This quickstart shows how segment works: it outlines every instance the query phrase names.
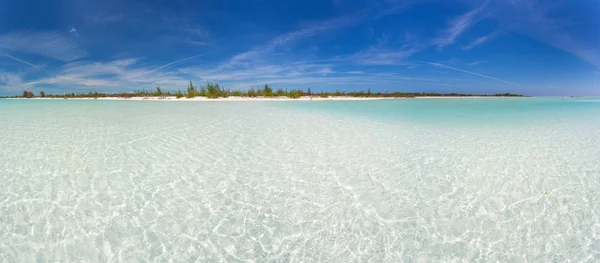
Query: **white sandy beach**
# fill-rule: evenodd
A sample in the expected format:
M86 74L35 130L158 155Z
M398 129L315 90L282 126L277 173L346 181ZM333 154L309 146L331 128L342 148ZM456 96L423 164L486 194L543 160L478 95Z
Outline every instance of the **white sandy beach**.
M83 98L66 98L72 100L109 100L142 101L147 100L170 101L237 101L241 102L248 101L354 101L377 100L411 99L480 99L503 98L529 98L527 97L509 97L487 96L430 96L408 97L361 97L341 96L329 97L325 98L321 97L317 97L303 96L299 98L279 97L242 97L232 96L225 98L211 98L203 97L185 98L187 97L177 98L174 96L169 96L165 97L132 97L128 98L118 97L105 97L93 98L89 97ZM37 97L33 98L5 98L8 99L23 99L46 100L64 100L65 98L46 98Z
M184 98L186 97L178 98L174 96L168 96L166 97L133 97L129 98L117 97L81 98L68 98L68 100L113 100L140 101L149 100L172 101L312 101L347 101L370 100L400 99L404 99L406 98L380 97L360 97L340 96L324 98L322 97L317 97L303 96L299 98L277 97L240 97L232 96L225 98L210 98L204 97ZM37 97L29 99L42 100L63 100L66 98L43 98ZM28 99L26 98L6 98L9 99Z

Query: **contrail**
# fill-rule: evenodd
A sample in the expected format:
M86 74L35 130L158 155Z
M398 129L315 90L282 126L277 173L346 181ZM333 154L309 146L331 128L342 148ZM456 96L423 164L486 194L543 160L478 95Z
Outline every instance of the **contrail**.
M13 56L6 53L0 53L0 55L1 55L5 56L14 60L28 65L35 68L48 72L48 70L44 69L45 68L33 64L29 62L18 58Z
M201 55L197 55L185 58L172 62L166 64L153 69L149 71L143 73L135 77L140 77L156 71L173 65L189 60L205 55L203 54L199 54Z
M452 67L438 63L430 62L418 61L414 61L416 62L430 65L449 69L477 76L494 80L507 83L510 84L520 86L520 84L504 80L489 76L469 71Z

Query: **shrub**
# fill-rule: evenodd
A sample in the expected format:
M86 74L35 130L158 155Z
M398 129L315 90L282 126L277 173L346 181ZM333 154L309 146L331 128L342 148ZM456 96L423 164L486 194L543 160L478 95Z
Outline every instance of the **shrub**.
M275 94L277 96L281 96L279 97L284 96L285 96L285 94L284 90L283 90L279 88L279 90L278 88Z
M235 90L231 92L231 96L242 97L246 95L243 92L238 90Z
M205 86L201 86L203 87L200 87L199 96L203 96L206 97L207 95L207 90Z
M207 82L206 87L206 97L211 98L216 98L220 96L221 94L221 90L218 84L214 84L210 82Z
M191 80L190 82L187 90L186 97L188 98L192 98L197 96L198 95L195 87L193 85Z
M257 96L256 92L254 88L250 88L247 92L247 96L250 97L255 97Z
M175 93L176 98L178 99L183 97L183 92L182 94L181 90L177 89L179 90Z
M272 88L269 87L266 83L262 91L262 96L267 97L273 97L273 92Z
M231 90L225 90L223 87L221 90L221 97L225 98L229 97L230 91Z
M287 95L287 97L297 99L295 98L299 98L304 94L302 90L301 89L295 90L297 89L291 89Z

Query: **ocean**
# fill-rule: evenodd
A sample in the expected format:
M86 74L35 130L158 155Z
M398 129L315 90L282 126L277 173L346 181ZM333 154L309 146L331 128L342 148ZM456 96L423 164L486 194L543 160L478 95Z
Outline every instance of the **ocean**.
M600 98L450 98L361 101L235 102L32 100L0 100L0 262L46 262L50 261L103 262L175 261L188 262L444 262L456 261L481 262L600 262Z

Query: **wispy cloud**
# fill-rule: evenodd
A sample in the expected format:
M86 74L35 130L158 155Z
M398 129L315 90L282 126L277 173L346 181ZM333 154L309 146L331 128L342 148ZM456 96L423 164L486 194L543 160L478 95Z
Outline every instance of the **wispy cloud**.
M364 51L359 52L345 57L343 60L348 60L358 64L369 65L396 65L407 64L406 59L421 49L414 47L402 50L395 50L376 48L370 48Z
M32 31L19 31L1 35L0 36L0 50L3 49L13 51L40 55L46 57L64 61L72 61L86 56L86 52L79 48L78 45L69 39L62 33L55 31L46 32Z
M99 25L115 23L124 21L126 16L120 13L116 14L107 14L99 13L97 14L86 15L85 22L90 25Z
M78 61L65 64L54 75L27 82L22 85L29 87L45 86L49 85L69 89L98 90L109 91L130 91L134 89L149 89L156 85L166 86L168 88L185 87L186 83L190 80L189 74L184 74L177 69L169 70L170 67L180 63L200 57L202 55L196 55L165 64L157 67L152 67L141 63L142 59L136 58L130 58L104 62L96 62Z
M177 42L192 45L199 46L214 45L216 41L207 26L198 24L194 19L188 16L182 16L178 14L161 14L160 17L162 19L161 23L156 24L151 26L151 30L155 31L156 34L160 35L169 42Z
M180 72L194 75L198 78L206 80L231 81L244 81L263 78L279 78L294 77L312 75L319 75L325 72L330 73L334 73L329 65L304 63L290 63L292 64L269 65L250 67L246 68L230 69L226 70L197 68L193 67L180 69Z
M243 66L247 66L248 62L258 59L262 59L273 52L278 48L291 45L297 41L328 32L353 24L362 19L362 16L345 16L337 18L323 21L307 23L304 28L284 34L278 36L272 39L265 44L256 46L247 51L235 55L228 61L220 65L220 68L229 68L241 65Z
M388 35L384 35L378 39L376 44L372 45L366 49L350 55L339 57L336 59L344 62L347 61L357 64L366 65L409 65L414 64L406 59L427 47L428 46L419 44L416 36L407 32L404 37L404 41L401 47L397 47L397 44L390 45Z
M487 1L480 6L454 19L450 22L448 27L439 34L438 37L433 40L433 44L437 46L440 49L446 46L453 44L460 35L468 30L470 27L478 22L482 19L481 14L487 4Z
M191 25L189 21L184 20L176 24L172 29L174 35L172 37L174 42L176 41L191 45L199 46L214 45L215 41L212 36L210 32L206 29L197 25Z
M0 71L0 90L17 90L22 88L23 79L23 74L19 73L6 72L1 70Z
M478 38L472 41L466 45L462 47L464 50L468 50L473 48L484 43L489 41L495 38L500 34L498 33L500 32L496 31L489 34Z
M415 62L417 62L430 65L433 66L452 70L461 72L485 78L502 82L514 85L519 85L519 84L509 81L501 79L486 75L466 70L453 67L438 63L431 62L417 61Z
M584 35L574 35L580 29L574 30L569 30L570 22L555 15L563 13L565 5L571 3L571 1L514 1L496 1L492 2L496 11L491 15L506 29L532 38L569 53L594 66L600 67L600 54L597 48L597 41L587 42L586 44Z
M569 35L563 33L555 32L540 33L533 33L531 36L539 40L547 43L552 46L556 48L572 54L577 57L586 62L596 67L600 67L600 54L597 49L585 45L581 43L576 39Z
M180 31L188 34L194 36L204 39L210 38L210 33L206 29L196 26L179 26L178 29Z
M423 2L425 0L385 0L387 1L383 1L382 6L377 8L380 11L377 11L374 18L377 19L387 16L396 14L401 12L407 9L411 6L419 2Z
M349 74L363 74L366 72L362 71L349 71L345 73Z
M236 69L206 69L194 67L178 69L183 74L190 74L193 79L199 79L203 81L217 81L229 88L238 89L246 89L250 87L266 83L273 84L279 87L296 86L304 87L315 84L320 85L336 85L340 84L351 85L369 85L375 83L384 83L388 85L396 83L410 83L420 85L435 85L438 80L405 76L392 72L385 72L371 73L357 70L353 71L336 71L334 66L328 64L303 62L294 63L248 67Z
M355 23L363 17L359 15L354 16L345 16L333 19L323 21L311 22L306 23L304 28L296 31L281 35L273 39L269 44L271 46L278 46L290 43L297 40L317 35L322 33L327 32L346 26L350 25Z
M24 60L13 56L9 54L0 52L0 56L4 56L9 58L15 61L31 66L31 67L45 71L48 71L44 68L39 66Z
M69 31L70 33L74 33L76 36L80 36L79 35L76 28L75 28L73 25Z
M66 64L53 76L43 78L26 83L25 86L31 86L53 84L62 86L68 88L74 86L77 88L81 86L98 86L102 87L115 86L119 86L120 83L130 71L126 68L136 63L137 59L125 59L108 62L90 62L80 61Z
M188 57L175 61L165 64L150 70L142 73L142 74L135 76L137 77L141 77L151 73L153 73L157 71L174 65L190 60L203 56L205 54L198 54L200 55L196 55Z
M466 64L471 67L479 65L480 64L488 62L486 61L474 61L476 62L471 62Z
M335 72L331 69L332 68L326 67L323 68L316 71L315 72L315 73L325 75L330 74Z

